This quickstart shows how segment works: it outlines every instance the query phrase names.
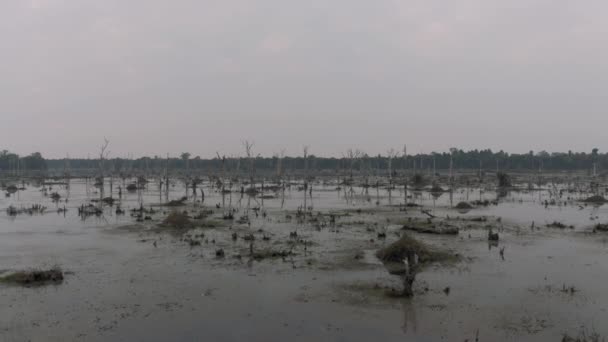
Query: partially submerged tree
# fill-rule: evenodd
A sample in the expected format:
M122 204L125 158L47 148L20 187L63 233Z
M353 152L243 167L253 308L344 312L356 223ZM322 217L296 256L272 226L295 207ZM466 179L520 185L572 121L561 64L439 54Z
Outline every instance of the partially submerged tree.
M255 176L254 159L253 149L254 143L247 140L246 140L242 142L245 149L245 153L248 160L249 168L250 187L249 191L254 191L255 189L254 184L255 184L254 180Z
M308 184L308 176L309 178L308 169L308 154L309 146L304 146L303 148L304 168L305 177L304 178L304 185L305 189L307 188Z
M100 199L103 199L104 195L104 190L105 164L110 152L108 148L110 141L104 137L104 143L100 146L99 159L99 183L101 184L100 191ZM102 202L101 200L100 203Z
M387 151L388 167L388 172L389 180L392 184L392 178L393 174L392 167L392 163L393 159L397 157L398 154L396 150L392 148Z
M187 172L189 169L189 160L191 156L192 155L188 152L185 152L181 153L180 157L184 163L184 165Z
M358 159L362 157L363 153L361 151L357 149L353 150L354 149L348 149L345 156L343 156L347 159L349 167L349 175L351 182L353 178L353 170L356 163Z
M276 154L277 161L276 168L276 176L280 179L282 178L284 170L283 166L283 162L285 155L285 149L281 150L280 154Z

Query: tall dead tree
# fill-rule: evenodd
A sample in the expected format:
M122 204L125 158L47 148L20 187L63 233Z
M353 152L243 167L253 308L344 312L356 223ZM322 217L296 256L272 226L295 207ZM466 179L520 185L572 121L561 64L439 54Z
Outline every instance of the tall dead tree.
M254 143L247 140L243 141L243 143L245 150L246 156L248 160L249 166L250 189L250 191L254 191L254 177L255 173L254 166L254 162L253 149Z
M309 178L308 171L308 154L309 146L304 146L303 149L304 166L304 170L305 174L304 183L305 189L307 188L308 184L308 176Z
M352 182L353 176L353 172L354 166L357 161L361 157L363 153L359 150L358 149L354 150L353 149L349 149L346 153L345 158L348 160L349 164L349 175Z
M407 184L408 180L407 173L407 145L404 144L402 152L403 154L404 175L405 178L404 183L404 203L408 204L407 203L407 199L408 193Z
M275 154L276 159L277 157L276 174L277 178L282 179L283 173L283 159L285 154L285 150L283 148L279 154Z
M189 152L185 152L181 153L180 157L184 162L185 170L188 175L189 171L189 162L191 155Z
M397 157L397 151L392 148L387 151L388 167L388 172L389 182L392 183L392 178L393 174L392 169L392 162L395 157Z
M99 183L101 184L100 189L100 207L103 202L105 183L104 185L105 167L105 162L111 152L108 149L109 144L109 140L104 137L104 143L100 146L99 161Z
M169 202L168 201L169 195L169 170L170 162L169 153L167 153L166 161L165 174L165 201Z
M220 176L222 189L222 193L225 189L224 185L225 181L225 167L226 159L225 155L220 155L219 152L216 152L217 157L221 164L221 171Z
M308 154L309 146L303 146L304 171L304 202L303 206L304 211L307 211L308 206L307 205L307 200L309 184L308 183L309 179L308 170Z

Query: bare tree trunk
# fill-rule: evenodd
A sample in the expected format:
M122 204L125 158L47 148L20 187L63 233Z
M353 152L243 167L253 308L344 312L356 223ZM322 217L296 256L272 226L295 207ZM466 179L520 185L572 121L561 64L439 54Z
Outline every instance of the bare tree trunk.
M255 144L246 140L243 143L249 163L249 168L250 188L252 192L255 188L254 187L254 164L253 153L252 149L254 145Z
M407 171L407 145L404 145L403 150L404 171L404 203L407 204L407 192L408 194L407 187L408 178Z
M169 191L169 154L167 154L166 164L165 173L165 201L167 201L168 203Z
M109 140L107 140L104 136L104 142L100 148L99 163L99 182L101 183L100 192L100 197L99 206L101 207L103 203L105 183L104 179L105 173L105 160L109 155L110 151L108 150L107 149L109 144Z

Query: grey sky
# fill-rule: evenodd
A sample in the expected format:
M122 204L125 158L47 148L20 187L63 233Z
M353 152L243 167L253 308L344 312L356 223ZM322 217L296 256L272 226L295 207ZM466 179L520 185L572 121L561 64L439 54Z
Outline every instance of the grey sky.
M608 1L513 0L305 0L1 0L0 11L0 147L23 153L38 151L53 157L94 155L104 136L111 140L112 156L187 152L209 158L217 151L228 154L242 153L241 139L255 140L255 152L269 155L284 148L287 154L300 154L303 145L310 145L312 154L338 156L351 146L375 155L407 143L410 153L446 150L450 147L503 149L510 152L601 149L606 152L608 69Z

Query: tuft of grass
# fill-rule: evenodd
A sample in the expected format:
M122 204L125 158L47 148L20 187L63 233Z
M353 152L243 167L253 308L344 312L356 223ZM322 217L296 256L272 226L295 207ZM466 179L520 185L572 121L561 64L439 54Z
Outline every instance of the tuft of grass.
M64 274L61 268L57 266L53 267L53 268L46 270L35 269L29 270L16 271L16 272L0 277L0 282L21 285L27 286L28 285L42 285L50 283L61 283L64 278Z
M569 226L558 221L554 221L554 222L547 224L546 226L550 228L555 228L562 229L569 228L574 229L574 227L573 225Z
M453 235L458 235L459 231L458 227L449 224L443 221L440 221L436 223L430 219L426 220L412 220L410 219L404 223L402 229L405 230L410 230L419 233L430 234Z
M376 255L382 262L394 262L401 263L407 258L408 254L412 252L416 254L420 263L429 263L443 261L453 258L449 253L437 251L425 244L406 234L403 234L401 238L388 246L377 251Z
M561 341L564 342L604 342L607 340L594 331L590 332L584 330L580 332L578 336L574 337L571 336L567 334L564 334Z
M200 227L205 228L217 228L226 226L226 225L223 221L208 219L209 220L205 220L199 224Z
M608 224L605 224L599 223L595 225L594 229L600 231L608 231Z
M177 200L172 200L165 204L165 206L174 207L181 206L185 205L186 200L187 202L187 197L182 197L181 199Z
M604 203L608 202L603 196L599 195L594 195L583 200L583 202L590 203Z
M459 202L455 207L456 209L463 210L468 210L473 209L473 206L470 204L466 202Z
M270 250L263 250L261 251L255 251L251 256L253 259L259 261L264 259L285 258L289 256L294 255L291 251L281 250L282 251Z
M182 229L185 228L192 228L194 225L187 214L182 212L176 211L172 211L163 221L163 225L174 228Z

